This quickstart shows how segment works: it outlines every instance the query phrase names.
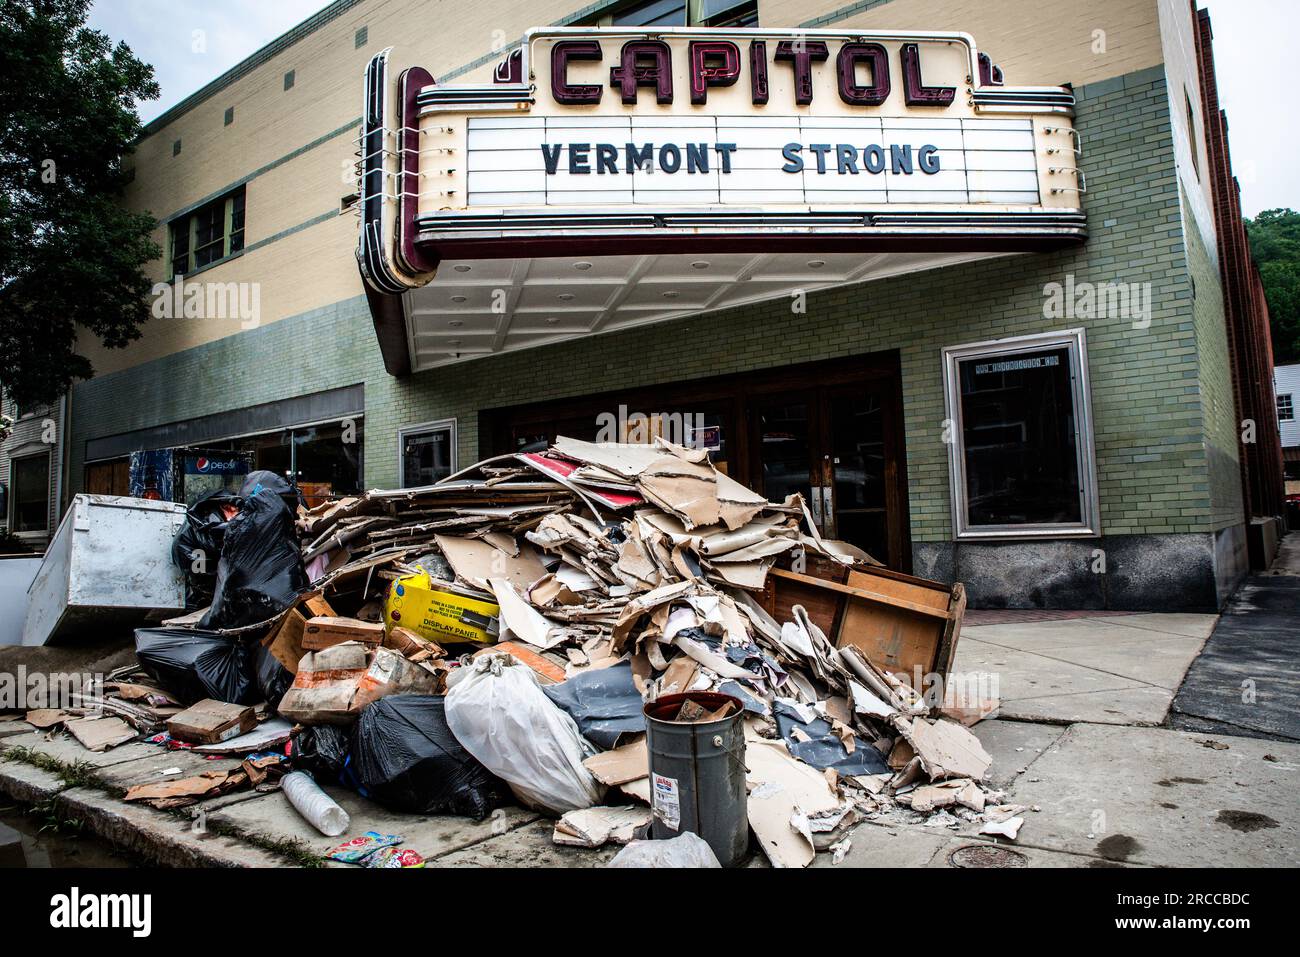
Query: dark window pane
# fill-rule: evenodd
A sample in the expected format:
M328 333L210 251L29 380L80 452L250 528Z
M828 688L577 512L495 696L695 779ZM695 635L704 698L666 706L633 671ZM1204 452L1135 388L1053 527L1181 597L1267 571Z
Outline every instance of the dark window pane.
M830 401L832 456L834 483L834 499L837 512L852 509L883 508L885 504L885 466L883 412L880 397L874 394L831 396Z
M711 461L723 474L728 473L728 447L725 421L722 414L713 412L684 413L682 418L684 434L682 444L690 448L707 450Z
M194 214L195 224L195 243L194 258L196 269L222 258L224 254L225 200L220 200L202 208Z
M362 455L364 440L363 424L357 420L350 426L330 425L295 429L292 440L296 446L297 483L308 500L309 506L313 506L332 496L355 494L361 491Z
M872 557L879 561L888 562L889 558L888 533L888 517L885 510L856 512L851 511L843 512L836 509L835 532L837 538L855 545L863 549Z
M171 224L171 259L173 275L189 273L189 235L190 221L187 216Z
M978 526L1081 522L1082 515L1069 351L1064 346L1031 352L960 360L959 369L964 458L969 526Z
M770 501L781 502L788 495L797 492L809 500L811 487L810 474L810 428L808 406L803 403L790 403L759 408L763 492Z
M451 474L452 467L451 429L442 428L420 433L408 433L403 438L402 457L403 487L411 488L432 484Z
M12 464L13 506L13 531L18 532L46 531L48 527L49 489L49 474L50 458L48 454L14 460Z
M684 26L686 22L686 5L684 0L649 0L624 9L614 14L612 21L614 25L643 26L661 25L668 26Z
M758 22L757 4L752 0L695 0L696 5L692 7L694 18L692 25L705 25L715 27L732 27L755 26Z

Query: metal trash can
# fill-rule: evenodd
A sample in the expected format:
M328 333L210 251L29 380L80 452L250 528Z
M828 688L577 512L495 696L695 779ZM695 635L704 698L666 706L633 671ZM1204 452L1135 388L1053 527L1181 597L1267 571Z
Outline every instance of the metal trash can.
M665 695L645 707L653 815L651 834L654 839L671 839L686 830L697 834L709 844L723 867L735 866L744 858L749 843L745 781L743 707L739 699L713 691ZM675 720L683 703L693 701L711 713L732 702L731 713L713 721L689 722Z

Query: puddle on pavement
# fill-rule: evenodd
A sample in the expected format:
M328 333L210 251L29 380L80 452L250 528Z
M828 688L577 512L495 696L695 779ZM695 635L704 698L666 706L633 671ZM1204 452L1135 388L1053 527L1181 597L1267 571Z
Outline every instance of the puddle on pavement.
M135 866L137 862L89 834L78 834L69 830L42 829L47 823L47 818L39 812L8 804L0 804L0 866L12 868L126 868Z
M1216 819L1217 823L1223 824L1239 832L1248 833L1264 829L1275 828L1279 826L1278 822L1268 816L1254 812L1235 810L1220 810Z

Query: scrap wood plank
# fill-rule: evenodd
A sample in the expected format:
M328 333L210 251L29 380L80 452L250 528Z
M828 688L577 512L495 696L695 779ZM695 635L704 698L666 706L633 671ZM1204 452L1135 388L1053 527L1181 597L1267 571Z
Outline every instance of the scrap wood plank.
M950 617L947 607L941 608L891 595L885 592L852 584L841 584L830 580L820 579L790 571L774 568L768 573L777 577L799 581L805 584L828 589L856 598L883 603L922 615L935 618L946 619ZM866 577L865 573L850 571L850 583L858 576L859 580Z
M838 647L851 646L858 648L873 664L915 684L916 673L946 676L952 664L966 603L964 587L959 583L950 586L879 567L850 569L842 582L778 568L771 569L772 585L765 597L768 610L779 618L783 608L795 603L806 605L811 619L820 626Z

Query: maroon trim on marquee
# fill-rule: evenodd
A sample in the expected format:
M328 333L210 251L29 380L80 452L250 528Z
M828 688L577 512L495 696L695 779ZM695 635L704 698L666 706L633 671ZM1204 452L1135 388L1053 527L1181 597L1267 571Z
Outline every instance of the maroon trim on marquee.
M551 78L552 96L556 102L565 105L577 105L599 103L603 94L603 87L596 84L568 84L567 79L567 66L570 61L600 61L603 57L599 42L590 40L559 40L553 44L551 55Z
M969 251L1010 252L1043 251L1078 246L1085 238L1077 235L1019 236L985 235L885 235L867 236L828 231L799 236L785 235L718 236L680 235L665 237L631 234L586 237L568 236L537 236L522 238L461 238L421 243L445 259L503 259L577 256L587 258L617 254L669 254L759 252L833 253L838 252L965 252Z
M620 55L620 66L610 68L610 86L620 89L622 102L626 105L636 105L639 87L655 87L657 103L663 105L671 104L673 100L671 53L667 43L660 40L632 40L624 43ZM651 58L654 65L637 64L640 58Z
M905 101L908 106L924 106L945 107L950 105L955 97L955 87L925 87L922 77L918 43L904 43L901 48Z
M406 318L401 294L379 292L366 283L365 289L368 305L385 369L391 376L406 376L412 372L412 364L407 339Z
M522 82L522 49L517 49L512 52L495 68L493 77L494 83L503 84L518 84Z
M427 251L416 246L414 223L418 210L418 195L420 191L420 140L417 99L422 88L435 84L434 78L428 70L418 67L411 67L401 73L398 85L400 93L397 121L399 150L398 207L395 226L397 242L395 252L400 265L406 272L417 275L435 271L439 261L435 258L429 258Z
M853 105L877 106L885 102L891 91L891 84L888 52L881 44L872 42L843 43L837 57L837 70L839 95L844 102ZM871 84L867 85L858 84L856 71L859 64L867 64L871 72Z
M727 87L735 84L740 77L741 69L740 51L736 43L725 40L711 41L690 41L688 46L690 61L690 102L698 105L707 103L707 92L709 87ZM710 60L722 62L710 65Z
M821 62L827 60L829 56L827 44L823 41L813 41L805 40L791 41L786 40L778 42L774 58L777 62L791 62L795 86L795 101L797 105L809 105L813 98L813 91L811 67L813 62Z
M769 97L768 71L766 49L766 42L762 40L752 40L750 44L750 66L752 101L753 105L764 105L768 103Z
M978 57L980 87L1005 85L1002 69L994 64L987 53L979 52Z

